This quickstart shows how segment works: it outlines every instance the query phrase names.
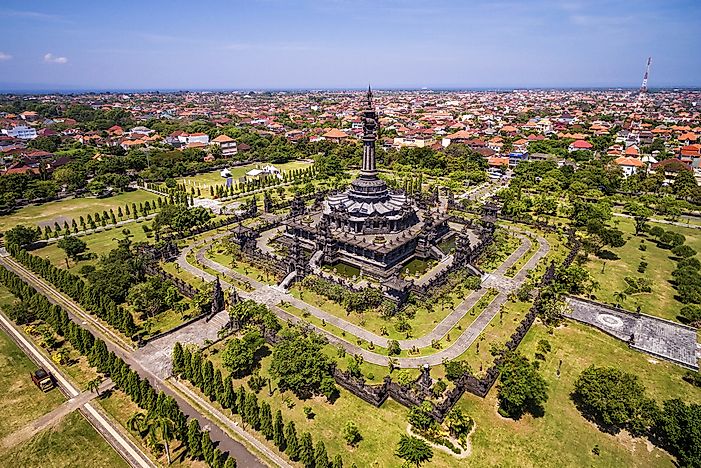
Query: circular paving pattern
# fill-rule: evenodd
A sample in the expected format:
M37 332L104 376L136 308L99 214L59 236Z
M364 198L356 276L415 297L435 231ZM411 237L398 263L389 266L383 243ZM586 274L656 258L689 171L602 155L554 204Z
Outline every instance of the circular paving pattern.
M619 328L623 326L623 321L618 317L608 314L599 314L596 318L597 321L610 328Z

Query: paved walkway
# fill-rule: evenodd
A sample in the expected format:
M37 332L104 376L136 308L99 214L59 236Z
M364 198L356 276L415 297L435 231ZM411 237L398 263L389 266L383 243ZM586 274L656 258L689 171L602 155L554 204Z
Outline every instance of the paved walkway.
M531 249L532 242L521 229L508 227L521 240L521 244L495 271L488 275L483 284L483 288L471 294L462 302L430 332L421 337L407 340L398 340L401 349L407 350L415 347L421 349L430 347L433 341L439 341L452 329L487 292L491 286L500 292L485 309L448 348L426 356L402 358L397 359L401 367L420 367L426 364L434 366L442 363L444 359L453 359L462 354L484 330L507 300L508 294L518 288L525 281L527 274L549 252L549 245L543 237L537 235L538 249L512 279L502 275ZM238 291L240 297L268 305L281 319L295 323L309 323L278 307L282 300L301 310L306 310L317 318L337 327L354 336L384 348L388 347L390 340L367 330L294 297L279 288L260 283L206 257L205 253L212 241L227 235L227 233L219 233L183 250L177 260L182 269L207 281L213 281L215 277L197 266L189 263L186 257L196 247L195 256L199 263L228 277L247 282L255 288L253 292ZM389 362L388 357L362 348L331 333L323 328L309 324L327 337L330 342L343 346L349 353L362 355L368 362L386 366ZM229 282L223 282L222 286L226 288L233 287Z
M0 447L9 448L19 444L29 439L38 433L44 430L55 426L67 415L80 408L90 401L99 396L97 392L86 391L70 399L59 406L50 412L38 418L22 428L6 436L0 443ZM114 384L109 378L101 383L99 390L100 394L113 388Z
M95 406L88 402L82 405L81 412L116 451L133 467L150 468L156 466L129 438L125 433L124 429L108 420ZM78 397L80 393L58 368L40 352L36 345L19 332L4 314L0 313L0 325L30 358L47 371L52 373L62 391L71 399Z
M697 355L697 329L656 317L641 314L637 314L595 302L569 296L567 302L570 308L564 315L568 318L590 325L601 330L610 335L628 343L633 348L673 362L687 368L699 370Z
M134 352L133 356L144 366L150 369L159 377L165 379L171 375L172 365L171 359L173 347L177 341L183 344L196 344L201 346L207 341L214 341L218 339L218 332L229 322L228 311L223 311L208 320L203 317L184 327L149 342L143 347Z

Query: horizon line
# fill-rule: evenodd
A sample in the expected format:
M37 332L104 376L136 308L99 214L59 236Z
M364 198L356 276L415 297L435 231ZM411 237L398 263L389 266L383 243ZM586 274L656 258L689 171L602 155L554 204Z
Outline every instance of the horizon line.
M121 93L125 94L148 93L223 92L252 92L256 93L277 92L354 92L365 91L365 87L201 87L133 87L98 87L60 86L56 87L48 86L24 87L20 86L5 88L0 83L0 95L36 95L59 94L92 94ZM639 91L640 87L631 85L578 85L538 86L531 86L383 86L373 87L373 90L382 91L432 91L436 92L463 91L507 91L530 90L577 90L582 91L586 90L597 91L603 90L626 91ZM675 90L701 90L701 85L668 85L670 86L648 87L648 92Z

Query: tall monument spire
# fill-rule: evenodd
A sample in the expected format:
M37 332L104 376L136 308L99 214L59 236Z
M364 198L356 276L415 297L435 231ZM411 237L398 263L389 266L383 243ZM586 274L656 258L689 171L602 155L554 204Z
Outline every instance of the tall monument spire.
M363 112L363 156L362 171L361 175L370 176L376 176L375 148L375 143L377 135L377 117L372 100L372 92L369 84L367 94L367 107Z

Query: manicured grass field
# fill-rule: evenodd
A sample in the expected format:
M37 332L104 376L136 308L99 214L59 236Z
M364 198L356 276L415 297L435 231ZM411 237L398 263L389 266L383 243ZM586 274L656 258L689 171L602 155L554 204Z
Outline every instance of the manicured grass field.
M633 466L644 467L673 466L669 455L640 439L632 439L624 433L615 436L604 433L582 417L569 398L575 378L589 365L612 365L638 375L652 397L660 400L678 397L688 402L701 402L701 390L681 380L685 370L678 366L663 361L659 362L648 355L632 350L625 344L589 327L568 321L550 335L545 327L536 322L518 349L533 360L538 339L547 339L552 346L552 352L548 354L546 362L541 363L540 371L549 384L549 397L543 418L535 418L528 415L517 421L507 420L497 414L496 387L484 400L468 394L461 399L460 406L476 420L476 431L472 438L473 454L468 460L470 466L558 467L563 466ZM592 450L597 444L601 455L593 455ZM561 359L561 377L556 374Z
M79 412L73 412L64 418L56 427L47 429L38 434L28 441L5 451L0 451L0 456L3 466L24 467L102 467L107 468L128 467L128 464L83 417Z
M624 218L616 218L620 221L618 227L622 230L627 241L623 247L610 249L620 258L615 260L606 260L590 255L585 265L599 285L599 289L593 292L597 300L615 304L614 293L625 290L627 286L624 277L643 277L652 280L652 292L630 295L622 303L623 308L634 311L640 305L641 312L672 320L675 320L683 304L675 299L676 291L670 283L671 274L676 267L676 262L671 259L672 251L659 248L653 238L634 236L634 221ZM686 238L686 244L701 252L701 230L659 224L664 229L682 233ZM644 274L636 271L641 261L645 261L649 264ZM645 239L646 251L639 250L641 239Z
M117 247L119 240L125 238L124 230L127 229L132 242L142 242L148 239L142 227L151 225L150 221L130 223L124 226L113 228L109 230L83 236L79 238L87 243L88 249L85 254L94 254L98 257L107 253ZM66 256L64 251L54 242L44 247L32 251L31 254L47 258L55 265L62 268L66 268ZM78 262L71 260L68 261L68 269L76 274L82 265L93 264L98 260L96 259L79 260Z
M328 403L324 397L317 397L304 401L298 399L290 392L280 393L273 384L274 391L272 397L268 396L267 386L257 394L259 401L269 401L273 414L280 408L286 421L294 420L299 437L304 431L309 431L315 440L323 440L331 458L337 454L342 454L344 466L350 466L354 463L359 467L393 467L401 465L401 460L393 454L400 435L406 431L408 409L390 399L379 408L373 407L346 391L340 388L340 397L332 404ZM348 447L340 434L347 420L357 423L363 439L356 448ZM437 450L429 466L442 468L457 466L458 460ZM267 371L271 357L267 356L261 360L261 375L268 377ZM308 419L302 410L305 406L310 406L315 414L314 419ZM220 366L220 353L211 356L216 368ZM260 440L267 443L274 449L258 432L250 431ZM235 385L246 385L247 378L235 381ZM232 419L241 423L240 416L234 415ZM246 390L251 391L247 385Z
M189 194L190 187L200 188L201 196L210 198L210 186L225 185L227 180L220 175L221 170L219 170L177 179L178 183L184 183ZM246 172L267 165L267 163L253 163L247 165L231 167L229 170L232 174L233 182L238 183L239 179L245 176ZM274 164L274 166L284 172L297 169L309 167L312 163L301 161L294 161L282 164Z
M42 392L31 382L30 373L38 368L4 332L0 330L0 414L2 414L2 424L0 424L0 439L23 427L30 422L52 410L64 401L64 397L57 388L47 393Z
M9 215L0 216L0 231L5 231L21 223L29 226L44 225L49 224L53 227L54 222L58 222L63 228L63 222L67 220L70 225L72 219L78 220L81 215L85 217L89 214L93 215L97 212L109 211L110 207L116 212L120 206L124 211L124 206L147 201L157 200L158 196L152 193L142 190L121 193L111 197L98 199L93 197L76 198L56 201L43 204L24 207Z

